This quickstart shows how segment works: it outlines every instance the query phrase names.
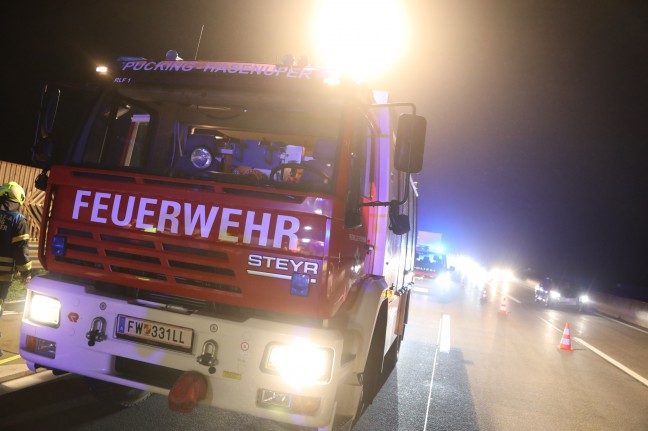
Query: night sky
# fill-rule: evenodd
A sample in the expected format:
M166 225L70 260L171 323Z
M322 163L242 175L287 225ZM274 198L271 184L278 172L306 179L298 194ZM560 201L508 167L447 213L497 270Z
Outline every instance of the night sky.
M596 288L629 295L619 284L635 286L634 294L648 301L648 163L646 159L648 138L648 2L641 0L579 1L475 1L405 0L412 38L399 64L373 84L390 92L393 100L414 102L428 123L424 172L415 176L421 194L420 229L442 233L451 253L464 253L487 265L510 265L520 273L529 267L535 275L572 276ZM185 60L194 58L199 40L198 58L227 61L276 62L286 53L308 54L312 48L308 34L312 2L307 0L229 1L105 1L75 0L14 5L4 21L4 92L8 97L2 117L5 141L2 159L29 164L41 83L48 79L72 80L90 77L96 65L124 55L161 58L168 49L177 49ZM376 27L375 32L390 32L389 28Z

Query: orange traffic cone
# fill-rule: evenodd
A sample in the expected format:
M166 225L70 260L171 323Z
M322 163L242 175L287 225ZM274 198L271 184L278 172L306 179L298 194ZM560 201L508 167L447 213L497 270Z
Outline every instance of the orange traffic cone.
M498 314L507 316L508 314L506 301L506 297L505 296L502 300L498 313Z
M560 344L558 347L561 350L573 351L571 344L570 331L570 327L569 323L566 323Z

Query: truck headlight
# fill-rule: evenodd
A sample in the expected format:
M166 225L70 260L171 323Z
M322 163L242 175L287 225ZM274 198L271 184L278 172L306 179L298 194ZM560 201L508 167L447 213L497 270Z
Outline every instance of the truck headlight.
M559 292L557 291L551 291L550 293L550 297L553 299L560 299L561 296Z
M59 300L55 298L37 293L33 291L29 291L24 314L24 318L33 322L52 327L58 327L60 323L60 316L61 304Z
M579 299L581 303L589 303L590 301L588 295L584 294L580 296Z
M267 346L264 356L262 366L263 371L282 376L283 378L292 382L301 384L322 383L329 381L332 372L333 358L333 351L331 348L316 346L306 342L299 342L292 344L287 344L273 343Z

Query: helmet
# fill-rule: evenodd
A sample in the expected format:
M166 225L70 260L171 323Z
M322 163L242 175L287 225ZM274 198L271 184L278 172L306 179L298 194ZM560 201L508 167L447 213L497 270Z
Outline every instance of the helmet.
M21 185L14 181L10 181L0 186L0 197L5 196L11 201L17 202L21 205L23 205L25 201L25 192Z

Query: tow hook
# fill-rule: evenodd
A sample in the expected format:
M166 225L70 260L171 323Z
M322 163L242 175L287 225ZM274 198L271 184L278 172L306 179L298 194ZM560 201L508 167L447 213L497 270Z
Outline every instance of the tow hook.
M168 395L168 405L171 410L182 413L191 413L196 405L205 398L207 391L207 380L199 373L195 371L189 371L183 373L174 384Z
M102 317L95 317L92 322L91 326L91 330L85 335L88 340L88 346L93 347L97 341L98 342L104 341L107 338L105 333L105 329L107 325L106 320Z
M206 341L203 345L201 353L196 359L199 364L209 367L208 372L213 375L216 371L216 368L214 366L218 362L216 357L217 351L217 343L211 339Z

